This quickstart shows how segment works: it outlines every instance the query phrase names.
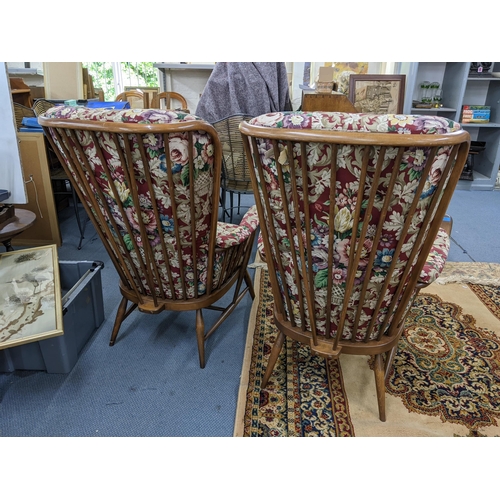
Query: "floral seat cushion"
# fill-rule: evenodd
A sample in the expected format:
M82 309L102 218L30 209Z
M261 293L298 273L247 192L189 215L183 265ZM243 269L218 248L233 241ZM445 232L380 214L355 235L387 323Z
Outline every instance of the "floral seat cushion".
M263 115L251 119L249 123L272 128L305 129L341 131L390 133L405 134L439 134L452 132L461 129L460 124L446 118L437 116L398 115L394 114L378 115L363 113L319 112L277 112Z
M239 225L219 221L217 227L217 235L216 244L218 248L227 248L236 244L239 244L246 240L258 226L259 222L256 206L254 205L248 209Z
M430 285L432 283L438 278L442 271L446 262L450 247L450 236L442 229L440 229L429 254L421 273L420 272L419 282L426 285ZM259 233L258 240L258 251L263 261L266 261L265 251L262 233Z

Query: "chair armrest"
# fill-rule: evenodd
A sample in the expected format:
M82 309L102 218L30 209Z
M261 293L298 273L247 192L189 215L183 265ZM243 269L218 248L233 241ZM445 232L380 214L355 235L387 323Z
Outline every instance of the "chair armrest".
M429 285L437 279L441 273L446 262L450 247L450 237L444 229L440 228L419 278L419 283L421 286L425 286Z
M219 249L224 249L239 245L248 239L258 226L259 222L255 204L247 211L239 225L219 221L217 224L217 232L216 247Z

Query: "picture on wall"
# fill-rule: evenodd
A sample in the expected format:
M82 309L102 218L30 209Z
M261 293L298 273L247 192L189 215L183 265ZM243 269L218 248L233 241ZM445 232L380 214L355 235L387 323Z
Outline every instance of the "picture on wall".
M386 114L402 114L403 110L405 86L405 75L386 75L364 74L351 74L349 86L349 98L359 112L365 113Z

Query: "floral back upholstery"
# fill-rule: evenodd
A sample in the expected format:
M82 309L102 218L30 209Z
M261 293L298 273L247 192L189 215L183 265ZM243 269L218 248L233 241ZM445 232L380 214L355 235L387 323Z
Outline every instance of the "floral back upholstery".
M288 141L257 137L252 147L262 167L262 173L255 169L260 199L267 229L272 255L265 258L275 270L285 317L292 325L310 331L312 327L320 335L336 336L338 328L342 328L342 339L369 340L379 338L395 314L393 305L399 301L406 288L400 282L408 281L419 256L414 244L421 231L428 231L429 227L421 228L453 147L447 146L439 147L434 157L430 148L408 146L399 158L397 148L369 145L367 160L362 146L293 140ZM440 134L460 130L459 124L441 117L310 112L280 112L260 116L250 120L249 124L278 129L301 129L385 133L390 134ZM315 324L308 308L301 305L300 296L307 297L308 289L313 292ZM417 199L418 186L431 154L432 163ZM399 240L408 217L411 223L403 242ZM376 189L373 206L368 206L368 194ZM352 281L352 291L346 299L347 280ZM334 248L332 261L328 262L330 246ZM357 255L357 265L353 260L353 241ZM359 218L355 220L356 208L361 204ZM331 189L331 180L335 178L335 189ZM326 317L329 304L331 308L330 318ZM337 167L332 178L332 164ZM305 255L306 262L301 262L301 255ZM395 182L391 193L391 179ZM344 314L341 327L339 319ZM380 311L374 319L374 311ZM384 203L389 196L388 206Z
M214 195L214 139L207 131L133 134L86 130L82 128L77 130L62 129L64 140L49 128L50 135L65 158L65 163L78 187L77 191L83 202L87 203L94 216L94 222L102 232L104 242L119 264L117 268L125 285L144 295L151 295L171 299L188 299L205 293L207 282L207 264L210 234L214 231L212 213L219 200ZM147 109L133 110L95 109L62 106L53 108L44 114L45 118L131 124L179 124L203 120L193 115L167 110ZM77 164L84 166L84 182L79 178Z

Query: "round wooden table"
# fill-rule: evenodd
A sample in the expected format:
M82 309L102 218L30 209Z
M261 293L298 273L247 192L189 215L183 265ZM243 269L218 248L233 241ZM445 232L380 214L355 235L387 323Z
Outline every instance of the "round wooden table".
M15 215L18 220L14 220L0 229L0 241L6 248L7 252L15 250L11 245L11 240L33 225L36 219L36 214L28 210L15 208Z

